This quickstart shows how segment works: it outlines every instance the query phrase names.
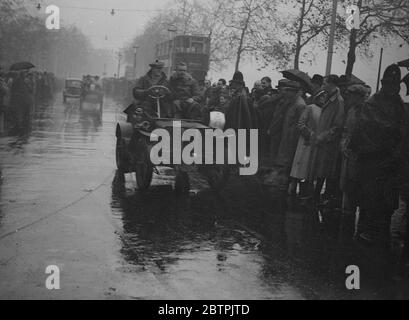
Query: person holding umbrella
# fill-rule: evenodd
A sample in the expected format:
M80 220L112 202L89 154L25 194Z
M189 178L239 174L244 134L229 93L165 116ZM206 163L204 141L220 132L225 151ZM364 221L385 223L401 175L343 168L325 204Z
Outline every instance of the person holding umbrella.
M143 108L150 116L155 117L157 116L156 104L155 100L149 97L148 89L154 86L163 86L168 87L169 85L166 75L163 70L165 65L162 61L157 60L150 64L149 63L150 69L147 74L142 77L138 80L136 85L132 91L135 102L132 106L125 111L128 115L133 110L139 105L143 107ZM162 99L165 101L161 101L161 116L167 118L172 118L174 115L169 97L166 99Z
M12 84L11 89L10 103L12 110L14 114L14 130L20 131L29 127L34 104L34 93L35 89L33 81L28 74L30 69L34 67L31 63L22 62L14 64L10 67L10 71L17 71L18 73Z

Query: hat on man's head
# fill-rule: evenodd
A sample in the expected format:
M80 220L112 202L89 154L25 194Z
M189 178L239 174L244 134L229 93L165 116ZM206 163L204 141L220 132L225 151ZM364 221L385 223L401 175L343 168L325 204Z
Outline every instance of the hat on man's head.
M233 79L229 81L231 85L231 83L237 83L245 85L244 84L244 79L243 75L240 71L236 71L233 76Z
M148 65L152 68L162 68L164 67L164 63L158 60L156 60L156 61Z
M393 64L389 66L388 66L385 71L382 79L382 83L395 83L397 84L401 82L401 72L399 67L397 64Z
M323 84L324 77L318 74L314 74L314 75L311 80L311 83L313 83L321 85Z

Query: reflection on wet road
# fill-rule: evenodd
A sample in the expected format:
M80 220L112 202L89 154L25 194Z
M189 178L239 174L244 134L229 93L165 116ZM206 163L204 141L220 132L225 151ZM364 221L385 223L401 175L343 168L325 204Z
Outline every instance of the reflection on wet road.
M152 189L143 196L135 192L135 176L127 174L124 178L115 172L115 123L123 117L117 104L110 100L106 100L102 117L93 108L80 111L74 102L64 106L58 99L54 105L37 109L31 131L19 136L4 137L0 139L1 164L4 177L0 191L0 298L19 298L176 299L314 299L368 297L365 289L361 296L354 296L345 290L345 273L339 267L337 241L331 234L331 229L321 230L312 212L298 204L290 204L284 196L267 194L255 179L234 177L221 195L213 194L198 173L191 172L191 194L186 197L178 197L172 192L174 178L172 169L160 168L161 176L155 175ZM53 263L61 268L61 290L51 292L45 288L45 267Z

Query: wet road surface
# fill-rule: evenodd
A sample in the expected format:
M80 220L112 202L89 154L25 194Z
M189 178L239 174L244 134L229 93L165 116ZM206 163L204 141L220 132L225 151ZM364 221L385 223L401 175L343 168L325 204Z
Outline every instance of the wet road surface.
M37 108L31 131L23 135L0 138L0 159L4 178L0 185L0 298L84 299L294 299L371 298L384 297L371 285L355 293L345 289L345 266L359 263L360 253L352 253L349 248L339 244L335 225L320 226L312 211L298 203L291 203L284 195L266 193L254 178L233 177L224 191L219 196L210 191L206 182L195 172L191 172L191 191L188 197L177 197L172 190L174 182L173 169L160 168L161 176L154 175L152 190L142 196L135 192L135 177L129 173L123 178L115 171L115 125L118 120L123 120L122 106L106 98L102 119L91 107L80 112L75 102L63 106L60 96L54 105ZM48 290L45 286L46 277L45 268L53 264L60 268L61 290ZM401 290L394 290L394 297L404 294Z

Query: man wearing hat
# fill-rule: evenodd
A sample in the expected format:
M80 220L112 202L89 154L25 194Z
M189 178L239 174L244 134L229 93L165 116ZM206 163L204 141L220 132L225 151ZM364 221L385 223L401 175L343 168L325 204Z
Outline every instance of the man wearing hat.
M149 97L148 89L153 86L163 86L168 87L168 83L166 75L163 71L164 63L157 60L150 64L150 69L146 75L140 78L133 90L133 95L136 101L136 102L131 109L135 108L137 105L142 106L147 113L151 116L155 117L157 112L156 109L156 104L155 100ZM161 99L161 117L169 118L173 117L173 113L171 109L171 104L165 99ZM131 111L128 109L125 112L127 113Z
M252 116L251 114L249 97L245 88L245 84L243 75L240 71L236 71L233 76L232 80L229 81L229 87L230 101L227 108L226 115L226 123L225 128L238 129L248 129L252 128Z
M187 66L185 62L181 62L177 64L175 73L171 77L169 81L169 88L172 93L173 103L175 110L175 118L184 119L191 119L202 120L202 113L200 103L202 99L199 87L197 82L187 71Z
M339 187L339 177L341 164L340 147L340 142L344 119L344 101L341 95L338 87L339 79L338 75L325 76L322 89L326 92L326 99L323 106L317 129L313 137L311 157L311 163L309 176L310 181L317 181L315 189L315 193L314 197L316 201L320 201L322 189L325 181L326 185L326 197L333 202L337 197L340 192Z
M361 196L359 200L360 208L360 218L358 226L358 239L370 243L375 243L387 250L382 252L387 254L390 241L390 229L391 217L394 211L398 206L398 188L409 179L407 158L404 154L409 142L408 137L409 119L404 109L403 102L399 94L400 90L401 74L398 65L391 65L385 71L382 81L382 87L380 91L372 96L363 107L357 120L355 128L351 136L350 149L357 154L358 177L360 184Z
M313 104L315 99L315 95L321 92L321 88L323 84L324 78L324 77L318 74L314 74L314 75L311 80L311 91L312 95L308 98L306 100L306 104L308 105Z
M282 98L280 100L276 106L272 122L268 131L271 137L270 152L271 159L274 166L287 180L289 182L290 173L300 134L297 125L301 115L305 109L306 105L302 97L302 87L299 82L288 80L280 80L279 82L278 89ZM287 186L282 187L288 188L288 183Z

